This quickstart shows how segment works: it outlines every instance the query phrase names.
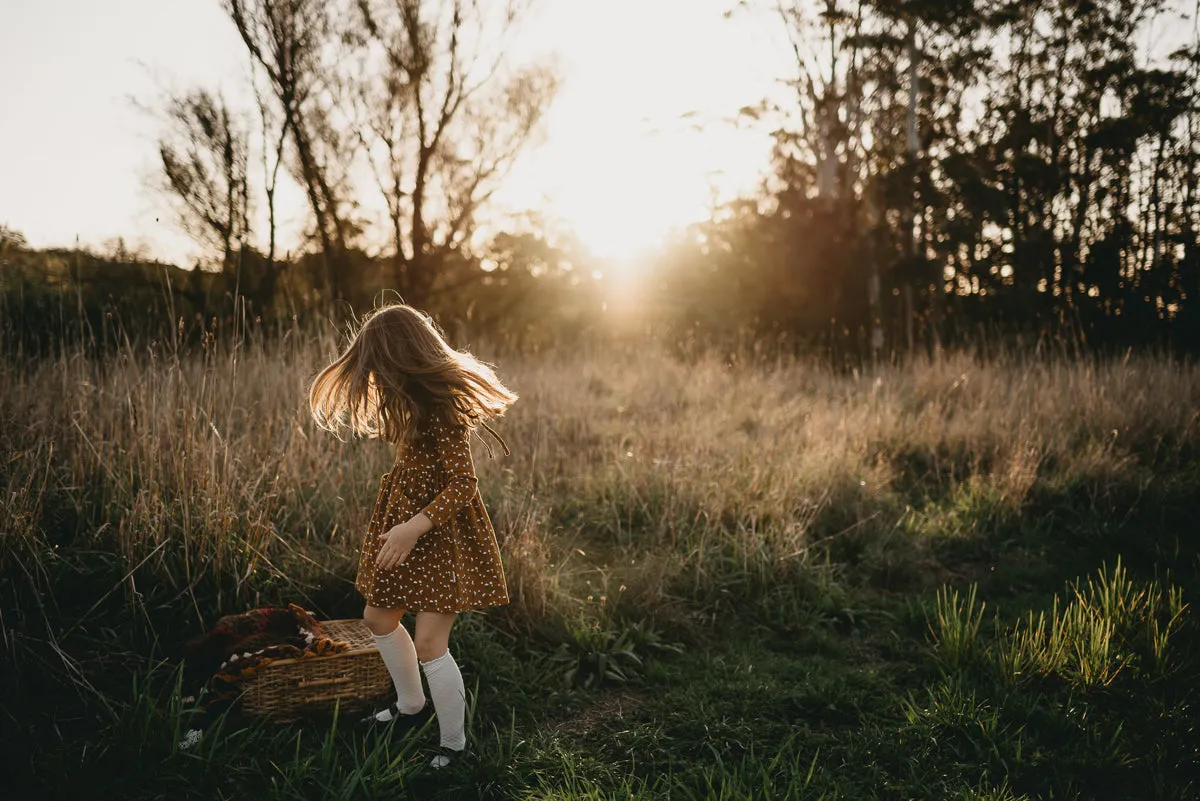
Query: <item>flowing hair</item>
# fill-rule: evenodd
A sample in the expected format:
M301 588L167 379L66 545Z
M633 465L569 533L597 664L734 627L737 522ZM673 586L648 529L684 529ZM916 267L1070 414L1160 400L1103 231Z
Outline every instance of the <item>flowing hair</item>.
M482 424L509 454L507 446L485 420L501 415L518 397L501 383L491 368L465 351L456 351L446 342L430 316L408 305L394 304L379 308L364 319L344 352L314 378L309 391L309 408L318 425L340 436L345 429L360 436L377 437L406 446L420 436L427 422L434 419L469 428Z

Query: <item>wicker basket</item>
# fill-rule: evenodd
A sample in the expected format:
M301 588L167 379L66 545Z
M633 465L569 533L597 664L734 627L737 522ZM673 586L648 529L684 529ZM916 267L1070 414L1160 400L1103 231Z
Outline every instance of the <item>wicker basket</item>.
M331 713L337 703L342 710L365 708L394 690L391 678L377 650L371 633L361 619L322 621L328 637L350 643L350 650L331 656L283 659L265 665L245 682L241 702L245 713L283 721L292 720L305 713Z

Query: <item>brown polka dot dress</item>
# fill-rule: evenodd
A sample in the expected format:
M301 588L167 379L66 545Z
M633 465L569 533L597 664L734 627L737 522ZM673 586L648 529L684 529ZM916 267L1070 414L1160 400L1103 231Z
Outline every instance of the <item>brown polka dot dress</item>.
M361 551L356 586L369 605L381 608L443 612L458 612L507 604L509 599L495 533L479 492L470 449L468 428L431 420L424 436L420 436L400 454L394 467L381 478L380 490ZM390 569L377 569L375 562L381 545L380 534L424 511L434 527L419 538L404 562Z

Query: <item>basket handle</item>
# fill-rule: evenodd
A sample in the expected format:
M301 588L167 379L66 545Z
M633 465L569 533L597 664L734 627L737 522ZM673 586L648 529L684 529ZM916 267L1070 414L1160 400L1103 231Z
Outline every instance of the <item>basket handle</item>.
M299 681L297 686L300 688L325 686L348 683L352 680L349 674L337 677L304 681Z

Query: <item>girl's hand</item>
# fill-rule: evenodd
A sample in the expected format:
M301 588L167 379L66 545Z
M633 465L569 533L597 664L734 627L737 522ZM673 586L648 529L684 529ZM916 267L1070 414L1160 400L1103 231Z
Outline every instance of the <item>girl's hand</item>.
M420 514L405 522L395 526L380 536L382 543L380 550L376 558L376 567L384 569L389 569L403 563L415 545L418 538L433 526L424 514Z

